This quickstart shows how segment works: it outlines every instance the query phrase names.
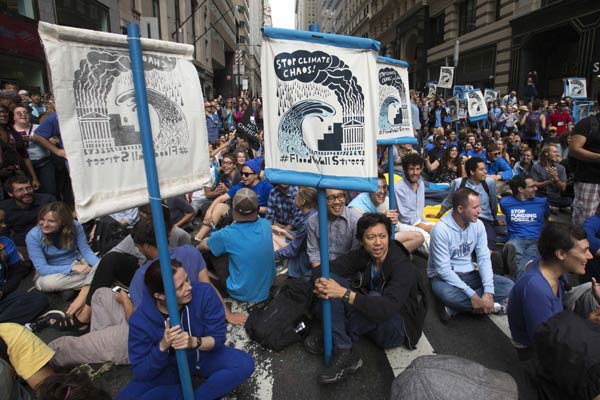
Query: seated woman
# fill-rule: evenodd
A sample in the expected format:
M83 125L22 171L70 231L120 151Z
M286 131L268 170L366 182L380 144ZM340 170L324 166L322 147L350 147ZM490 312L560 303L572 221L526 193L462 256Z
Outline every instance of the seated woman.
M79 331L85 328L80 322L89 320L90 307L84 307L90 284L94 275L99 259L89 247L83 227L78 221L74 220L68 206L62 202L53 202L41 207L38 218L38 225L30 230L26 237L26 243L29 256L37 272L34 282L36 289L45 292L63 291L76 289L81 291L67 310L67 315L72 318L60 322L59 329ZM77 315L82 314L79 321Z
M224 345L226 330L225 317L222 304L212 286L203 282L191 282L178 260L171 260L176 299L182 318L181 325L171 327L169 321L164 286L158 259L147 270L144 279L146 290L140 307L134 312L129 321L129 355L134 379L117 395L116 399L173 399L182 397L177 364L174 350L186 350L190 373L203 376L207 379L194 392L196 399L215 399L224 396L249 378L254 370L254 361L247 353Z
M554 315L565 310L570 310L600 325L600 309L598 305L600 298L600 287L594 279L590 282L571 288L564 278L567 273L584 274L586 263L592 257L585 231L581 227L565 223L549 222L542 231L538 243L538 247L541 258L531 262L511 291L508 304L508 318L512 339L521 360L530 358L534 333L537 327Z
M425 160L428 171L432 177L431 181L435 183L445 183L449 184L459 177L466 176L463 163L458 151L458 147L454 145L451 145L447 147L439 161L430 162L429 158L425 158Z
M276 259L282 259L287 260L288 276L296 278L310 278L311 270L311 265L306 252L307 248L307 236L306 225L309 217L317 212L317 193L316 189L309 187L300 187L296 195L295 202L296 207L300 209L302 216L301 223L294 235L279 226L273 225L272 227L274 238L275 255Z

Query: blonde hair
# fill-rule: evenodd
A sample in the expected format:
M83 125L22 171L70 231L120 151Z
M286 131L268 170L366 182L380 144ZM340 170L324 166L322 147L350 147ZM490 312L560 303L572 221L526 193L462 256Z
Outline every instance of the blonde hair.
M62 202L53 202L45 205L40 209L38 216L38 221L48 213L53 212L57 221L62 227L60 231L60 246L64 249L71 249L75 242L75 226L71 212L68 206ZM43 242L48 245L52 244L51 240L45 234L43 237Z

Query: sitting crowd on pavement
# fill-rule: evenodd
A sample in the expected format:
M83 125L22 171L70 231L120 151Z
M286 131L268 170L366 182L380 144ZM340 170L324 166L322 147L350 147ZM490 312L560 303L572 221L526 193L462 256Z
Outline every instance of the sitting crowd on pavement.
M58 376L54 369L92 363L130 365L134 377L116 398L175 398L181 395L174 350L185 350L191 374L205 377L195 391L196 398L221 398L252 376L256 362L247 352L226 345L227 324L245 325L249 314L232 310L231 301L252 306L270 300L281 280L296 280L313 289L315 296L310 312L317 322L321 317L319 302L330 299L334 354L329 366L317 375L321 384L339 383L364 365L355 343L364 336L384 350L401 346L414 351L423 332L428 300L434 301L436 313L449 330L457 314L507 314L513 344L520 359L530 359L536 330L554 315L567 310L600 325L600 142L600 130L594 114L574 124L564 114L573 108L568 98L554 104L535 99L529 104L512 94L490 106L490 115L482 124L472 125L465 119L451 121L444 98L421 99L413 92L411 102L417 112L415 143L394 146L395 177L379 174L377 191L360 193L334 188L325 189L327 229L320 230L316 188L270 183L265 176L263 145L254 146L234 128L246 109L253 106L256 125L262 126L260 99L217 99L204 105L216 181L193 192L162 201L174 287L182 322L171 327L150 206L145 205L82 224L77 218L69 177L62 172L66 159L52 102L43 107L31 92L32 104L1 105L0 114L16 111L0 127L4 132L40 145L30 156L24 146L9 157L16 165L0 169L3 188L0 217L0 377L10 382L9 391L53 391L66 400L75 391L97 390L93 398L110 398L84 378L68 386L55 382L58 377L68 383L74 375ZM323 332L315 328L304 340L306 350L314 354L324 353ZM321 232L327 232L331 278L321 277ZM66 333L46 345L34 335L47 328ZM49 310L51 292L69 304L65 310ZM98 244L96 230L104 230L114 242ZM20 132L26 122L17 119L28 115L34 133ZM422 272L413 263L414 257L425 258L427 266ZM28 278L34 282L31 291L22 290ZM556 222L572 213L572 223ZM25 385L11 378L13 368ZM578 275L580 285L572 285L573 275ZM538 125L527 131L532 119Z

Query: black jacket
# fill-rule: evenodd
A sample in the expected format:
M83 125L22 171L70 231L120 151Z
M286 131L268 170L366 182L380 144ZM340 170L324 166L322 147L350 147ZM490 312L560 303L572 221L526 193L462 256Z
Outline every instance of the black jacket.
M395 241L391 241L387 255L382 267L384 278L383 291L382 296L367 296L371 286L371 259L369 255L362 247L336 259L331 264L331 272L349 280L356 295L354 302L352 306L370 319L376 321L384 321L390 319L395 313L400 313L404 322L407 339L407 347L413 350L421 335L427 308L426 303L425 286L410 258L406 249ZM321 269L318 267L313 269L312 274L313 280L321 276Z

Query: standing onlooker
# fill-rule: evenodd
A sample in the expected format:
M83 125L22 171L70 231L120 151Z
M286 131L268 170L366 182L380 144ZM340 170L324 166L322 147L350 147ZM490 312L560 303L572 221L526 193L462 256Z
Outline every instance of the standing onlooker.
M600 202L600 117L597 115L592 115L578 122L575 126L573 130L569 147L569 157L575 161L574 189L575 195L573 206L573 223L578 225L583 223L584 220L594 214ZM600 101L600 94L597 99Z
M40 91L37 89L32 89L29 96L31 100L27 105L30 114L29 116L30 122L36 124L40 124L40 119L47 111L42 99Z
M533 101L531 110L524 113L521 119L520 125L522 129L522 141L527 144L536 154L538 146L542 139L542 135L546 128L546 119L541 110L542 106L542 102L537 99Z

